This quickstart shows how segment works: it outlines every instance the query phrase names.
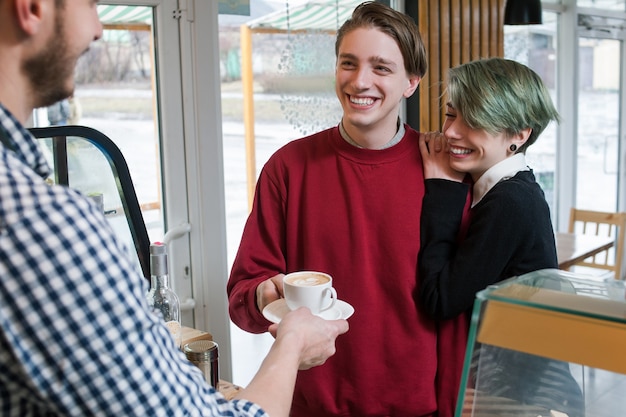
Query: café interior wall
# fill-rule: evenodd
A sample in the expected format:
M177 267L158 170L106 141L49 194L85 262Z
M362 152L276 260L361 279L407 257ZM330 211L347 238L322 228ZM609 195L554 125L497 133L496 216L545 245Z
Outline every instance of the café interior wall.
M478 0L420 0L413 2L406 2L405 7L406 13L413 17L418 23L426 47L428 70L419 87L418 94L407 100L407 122L416 129L423 131L438 130L442 125L444 117L444 107L441 101L447 69L479 58L504 56L504 14L505 0L482 1Z

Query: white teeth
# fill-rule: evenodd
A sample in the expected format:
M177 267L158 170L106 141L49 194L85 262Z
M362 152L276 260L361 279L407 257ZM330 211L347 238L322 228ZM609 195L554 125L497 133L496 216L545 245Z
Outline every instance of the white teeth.
M350 97L350 101L355 104L360 105L371 105L374 101L373 99L369 98L358 98Z
M468 154L471 153L471 150L463 148L451 148L450 151L452 153L458 155Z

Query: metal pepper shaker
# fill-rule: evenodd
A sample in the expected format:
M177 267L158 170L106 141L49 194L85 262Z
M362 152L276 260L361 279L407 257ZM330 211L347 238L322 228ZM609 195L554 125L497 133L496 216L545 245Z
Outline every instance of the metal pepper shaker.
M218 389L219 381L218 345L215 342L207 340L200 340L185 344L183 350L189 361L193 363L203 372L205 379L213 388Z

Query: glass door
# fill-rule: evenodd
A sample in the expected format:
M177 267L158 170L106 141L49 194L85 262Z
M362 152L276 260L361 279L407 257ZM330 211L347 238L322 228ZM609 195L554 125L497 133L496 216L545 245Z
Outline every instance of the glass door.
M34 125L72 124L94 128L109 137L120 149L127 163L142 211L150 241L163 241L167 231L180 224L189 223L188 216L184 147L181 66L170 64L181 60L179 20L172 17L178 9L178 0L108 0L98 3L98 13L104 29L102 39L92 44L87 52L78 61L75 76L75 93L66 104L71 116L59 121L57 106L37 110L34 119ZM194 315L191 275L188 268L190 253L188 239L176 239L169 246L172 283L183 304L183 325L194 326L196 319ZM103 193L105 215L122 240L132 249L133 244L127 229L123 227L125 220L116 200L108 198L111 187L91 176L95 180L81 186L84 193ZM96 172L101 168L90 162L89 150L76 146L68 151L68 163L76 176L80 177L82 172Z
M154 8L150 6L135 6L99 3L98 12L104 29L102 39L92 44L89 50L78 61L75 76L75 94L66 102L60 102L39 112L37 126L64 124L88 126L101 132L113 140L122 152L128 164L151 240L155 240L163 234L164 222L162 213L159 153L160 143L158 100L157 92L153 85L155 80L154 29ZM94 166L85 163L80 149L70 149L70 163L75 162L74 170L92 170ZM111 224L115 224L118 211L107 198L105 191L104 210ZM102 184L93 183L85 185L81 191L88 193L97 193ZM61 119L65 104L69 110L70 117Z
M624 206L620 204L623 170L623 163L624 121L620 115L624 110L623 80L624 64L624 44L626 21L620 19L585 15L578 15L578 81L576 161L576 190L575 207L582 209L605 211L616 211Z

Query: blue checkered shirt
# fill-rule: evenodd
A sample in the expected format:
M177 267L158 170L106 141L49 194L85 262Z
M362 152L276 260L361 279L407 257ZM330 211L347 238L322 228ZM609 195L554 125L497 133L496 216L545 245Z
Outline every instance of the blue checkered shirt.
M205 382L201 373L176 346L166 327L149 309L145 297L148 285L133 261L129 259L101 212L89 199L67 187L48 185L44 179L48 174L48 165L36 141L4 107L0 104L0 126L7 134L12 150L0 144L0 416L267 416L258 406L243 400L228 402Z

